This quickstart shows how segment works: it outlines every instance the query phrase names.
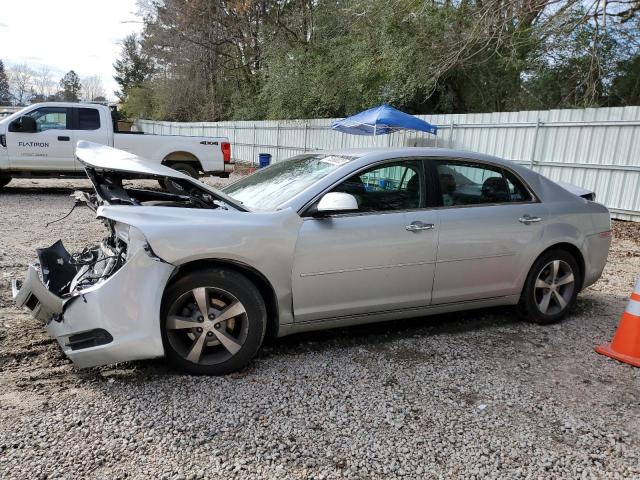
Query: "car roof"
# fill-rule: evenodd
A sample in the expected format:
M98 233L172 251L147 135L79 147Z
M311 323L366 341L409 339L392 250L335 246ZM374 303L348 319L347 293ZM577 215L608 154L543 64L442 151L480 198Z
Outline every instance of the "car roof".
M369 148L347 148L320 150L313 153L320 153L328 155L347 156L359 158L366 157L376 157L375 160L386 158L413 156L428 157L443 157L466 158L478 160L512 167L519 164L512 161L493 156L475 152L457 149L440 148L432 147L381 147L379 148L371 147Z

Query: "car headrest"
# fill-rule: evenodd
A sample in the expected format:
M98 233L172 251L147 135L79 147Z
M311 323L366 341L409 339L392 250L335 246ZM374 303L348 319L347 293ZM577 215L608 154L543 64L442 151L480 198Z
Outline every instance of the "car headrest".
M509 187L507 181L502 177L496 177L488 177L483 183L482 188L482 195L486 198L491 201L508 201L510 197L509 192Z
M443 194L452 194L456 189L456 184L454 176L451 174L439 174L439 178L441 189Z
M366 190L365 186L362 180L359 176L355 176L348 179L341 184L335 189L333 191L351 194L353 195L364 194Z
M415 175L411 177L407 183L407 192L414 193L418 192L419 190L419 176L420 175L416 174Z

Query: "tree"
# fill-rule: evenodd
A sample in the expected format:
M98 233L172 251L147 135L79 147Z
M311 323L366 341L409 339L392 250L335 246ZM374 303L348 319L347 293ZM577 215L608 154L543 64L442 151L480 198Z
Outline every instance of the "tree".
M47 98L54 93L55 83L52 78L50 67L44 65L33 72L33 89L35 93L34 97L35 97L37 101L46 101ZM35 103L35 99L31 98L32 103Z
M86 77L81 81L82 87L82 99L86 101L99 101L100 98L104 99L106 94L102 82L101 78L97 75Z
M11 96L8 78L5 70L4 63L0 59L0 106L5 106L11 104Z
M14 66L10 71L9 80L11 92L16 105L22 106L27 104L32 94L33 70L25 63Z
M144 29L140 37L128 36L123 43L121 58L114 64L120 89L119 95L129 115L176 121L345 116L385 101L410 113L459 113L637 104L639 68L635 57L640 49L640 0L522 0L446 0L425 2L413 0L245 0L141 0Z
M60 96L63 101L75 102L79 101L81 92L81 84L79 76L72 70L71 70L65 74L60 81Z
M640 105L640 53L630 59L624 61L619 64L618 75L612 80L611 95L611 104L614 106Z
M130 34L121 42L121 56L113 65L116 72L114 78L121 89L114 93L122 100L126 97L131 89L137 87L141 87L154 71L153 62L143 50L139 37L134 34Z

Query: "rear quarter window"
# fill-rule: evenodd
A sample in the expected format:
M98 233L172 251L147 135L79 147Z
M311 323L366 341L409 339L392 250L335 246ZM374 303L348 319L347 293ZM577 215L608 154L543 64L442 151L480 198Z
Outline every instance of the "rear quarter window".
M98 109L86 108L78 108L77 119L78 117L76 130L96 130L100 128L100 117Z

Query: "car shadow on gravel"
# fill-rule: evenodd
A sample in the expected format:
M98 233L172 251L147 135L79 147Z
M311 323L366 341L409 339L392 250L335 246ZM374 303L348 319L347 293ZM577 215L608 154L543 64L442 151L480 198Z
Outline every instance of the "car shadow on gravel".
M296 334L281 338L266 338L257 356L260 362L253 362L243 369L228 376L230 378L239 378L259 372L261 362L283 360L287 357L299 355L311 352L320 353L338 349L359 347L385 351L392 343L406 338L427 337L437 337L443 335L463 335L501 329L513 330L514 335L509 335L511 342L528 341L515 334L521 324L526 325L525 321L519 318L513 307L492 307L483 309L398 320ZM173 369L162 359L155 359L125 363L86 370L76 370L78 377L85 381L101 382L115 380L136 383L144 383L161 377L186 375ZM594 307L604 307L609 304L603 299L593 296L587 299L580 299L573 313L561 323L569 323L582 314Z
M390 321L297 334L281 338L266 338L257 356L260 361L271 360L277 361L293 355L298 355L310 352L318 353L348 347L365 347L385 350L386 345L400 339L421 336L427 337L445 334L461 334L517 324L521 321L511 307L495 307L486 309ZM115 380L136 383L144 383L160 377L186 375L173 369L162 359L129 362L85 370L75 370L79 378L86 382L101 382ZM258 371L260 367L257 362L252 362L245 368L228 376L230 378L240 378Z
M337 343L342 347L347 346L363 346L393 342L405 338L420 336L435 336L445 334L462 334L479 331L496 327L516 324L521 322L513 308L505 307L494 307L472 311L442 314L424 317L387 321L333 329L302 333L281 338L267 339L265 343L265 348L272 348L275 354L299 353L300 350L309 350L309 344L314 352L335 348Z

